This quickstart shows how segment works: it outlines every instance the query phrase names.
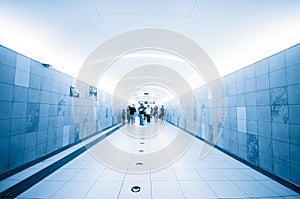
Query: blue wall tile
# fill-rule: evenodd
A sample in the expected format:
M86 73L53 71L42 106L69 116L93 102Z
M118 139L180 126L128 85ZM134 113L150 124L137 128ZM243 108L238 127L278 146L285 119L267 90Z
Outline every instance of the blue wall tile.
M289 142L289 125L287 124L276 123L272 123L272 135L273 139L282 141L287 142Z
M257 113L256 106L250 106L246 107L246 116L247 120L252 120L257 121Z
M240 94L245 93L245 81L240 81L236 83L236 94Z
M286 69L280 69L282 70L278 70L270 73L270 88L272 88L286 86L287 82L286 77L287 76L286 73Z
M49 104L50 100L50 92L46 91L40 91L40 103L45 104Z
M229 86L229 95L231 96L232 95L236 95L236 84L232 84L230 85ZM98 96L100 97L100 95ZM100 99L101 99L102 98L100 98Z
M29 85L29 77L30 73L28 72L27 72L20 70L16 70L15 75L15 85L26 87L30 86Z
M29 132L31 133L26 133L25 136L25 148L32 147L30 146L35 146L37 143L37 132Z
M260 167L268 171L273 173L273 156L267 154L260 151L259 153L260 161L259 159L260 163Z
M0 172L2 173L8 170L9 166L8 165L8 155L9 157L8 153L7 155L0 156L0 163L1 161L0 168Z
M57 114L60 115L65 115L65 103L66 105L65 101L65 97L63 96L59 96L59 99L57 107ZM194 114L195 116L196 118L196 113Z
M271 123L269 122L264 122L258 121L257 124L257 131L258 135L263 137L272 138L272 132Z
M55 134L56 138L63 138L64 128L66 127L62 126L59 126L61 127L57 127L55 131ZM75 130L71 131L71 132L75 132L73 131ZM67 130L66 132L68 132Z
M44 78L51 79L52 77L52 73L53 69L48 67L42 67L42 74L43 80Z
M13 51L2 46L0 46L0 63L8 66L15 67L16 65L16 61L17 53Z
M14 93L13 91L14 95L13 100L16 102L27 102L28 98L28 88L20 86L14 86Z
M29 162L37 158L37 148L36 150L37 146L35 145L24 149L24 162Z
M258 139L256 135L248 134L247 135L247 159L254 164L257 165L259 164L259 146Z
M232 107L232 106L236 106L236 96L235 95L233 96L229 96L227 99L227 106Z
M58 94L56 93L50 93L49 103L53 105L57 105L58 103Z
M300 84L300 80L299 76L300 72L300 64L296 64L298 65L294 65L289 67L287 67L286 71L287 69L287 83L288 85L295 84Z
M49 116L49 104L40 104L40 111L39 115L40 117Z
M229 113L229 118L232 119L236 119L237 117L237 112L236 107L230 107L229 110L228 115Z
M267 74L263 75L261 75L256 78L256 86L257 90L264 90L269 89L269 75Z
M0 174L37 158L61 147L63 143L62 134L56 137L56 133L66 125L70 125L74 126L72 105L73 99L69 97L69 87L72 83L74 79L53 69L44 67L39 63L24 56L7 49L0 46L0 88L3 92L0 95L0 137L2 146L0 154L1 159ZM103 104L103 111L98 114L103 116L107 108L107 118L101 120L101 129L106 127L112 123L111 119L112 117L110 104L111 98L106 92L104 104L101 97L100 103ZM90 116L82 119L82 123L78 123L87 133L95 133L91 127L95 125L94 117ZM73 128L74 132L70 132L70 143L78 139L78 130ZM83 92L87 91L88 86L87 84L80 82L79 86ZM210 117L210 110L206 109L207 119L202 121L207 122ZM88 98L87 92L77 101L83 102L83 98ZM6 139L5 144L2 144L3 139ZM92 103L90 108L95 108ZM84 122L84 120L89 120L89 122ZM206 105L209 107L207 100Z
M24 134L26 131L26 118L19 118L15 119L11 119L11 135Z
M9 136L10 135L11 121L10 119L5 119L7 120L0 120L0 138Z
M286 142L281 141L273 140L273 156L280 159L286 161L287 163L290 158L290 153L289 144Z
M50 91L51 89L51 80L47 78L43 78L42 76L41 85L41 90L46 91Z
M231 119L229 120L230 124L230 129L233 130L237 130L237 120L235 119Z
M58 93L59 89L59 82L54 80L55 79L52 79L51 84L51 92Z
M37 156L42 156L46 154L47 152L47 143L45 142L46 143L41 143L37 145Z
M247 132L250 134L252 134L256 135L257 133L257 121L255 121L247 120L247 124L246 122L247 126Z
M292 124L300 124L300 119L299 115L300 111L300 105L289 105L289 123Z
M270 72L284 68L285 68L285 52L281 52L279 53L278 53L270 57L269 58L269 70Z
M47 152L49 153L55 150L56 144L56 140L54 139L50 139L52 140L48 140L47 143Z
M246 102L245 98L245 94L241 94L237 95L236 99L237 97L237 106L245 106L245 102Z
M256 68L255 64L248 66L244 68L243 67L244 72L245 80L254 78L256 73Z
M291 164L290 166L291 170L290 176L291 174L291 181L294 182L294 183L299 185L300 183L300 166L298 165Z
M13 86L9 84L1 83L0 84L0 100L5 101L12 101L13 97Z
M30 74L29 83L29 87L35 89L39 90L41 86L41 76L33 75L35 74Z
M47 130L41 130L37 132L37 142L38 144L45 143L47 139Z
M229 141L232 142L237 143L238 139L238 132L234 130L230 130L229 133Z
M10 137L10 147L11 145L10 149L12 149L9 151L17 151L23 149L24 149L25 145L25 134L18 134L20 135L15 135Z
M11 67L6 66L2 64L0 64L0 82L11 84L15 83L14 82L15 74L15 69Z
M275 122L278 123L284 123L284 124L288 123L289 119L289 115L288 106L286 105L272 105L271 108L271 120L274 124Z
M56 122L57 127L65 126L64 125L64 117L62 116L57 116L57 124Z
M244 159L247 159L247 147L242 145L238 145L238 156Z
M26 131L29 132L33 132L38 130L39 114L39 104L35 103L28 103L27 114L26 119Z
M287 103L287 91L286 87L281 87L277 88L271 89L270 93L271 95L271 104L275 104L286 105Z
M222 135L218 145L224 149L286 180L291 182L290 168L299 162L300 133L300 119L299 115L300 111L300 78L298 77L300 73L300 44L295 48L289 49L283 52L277 54L248 67L239 70L231 74L232 79L227 76L222 78L226 95L226 116L225 123ZM208 95L200 88L197 93L200 106L204 98ZM241 118L237 119L237 108L242 111L242 107L246 107L246 118ZM97 109L100 115L105 115L105 108L110 107L105 102L103 105L103 110ZM205 123L209 123L208 117L202 118L198 120ZM102 125L112 117L110 115L104 120L99 120ZM236 132L238 125L240 130L244 131L246 129L247 133ZM293 168L293 172L300 177L300 173ZM292 183L300 181L293 178ZM209 136L205 135L204 138L209 140ZM215 108L213 104L207 107ZM246 128L240 128L245 124ZM101 94L99 90L99 100Z
M0 101L0 119L9 119L11 118L12 110L12 102Z
M300 145L300 125L296 125L290 124L289 128L290 132L290 141L291 143Z
M252 92L250 93L246 93L246 106L255 106L256 104L256 92Z
M31 89L31 87L28 92L28 102L37 103L41 102L40 101L40 91L35 89Z
M298 164L300 167L300 152L299 154L300 149L300 145L290 144L290 153L291 153L290 155L291 163L296 164Z
M272 146L273 148L272 139L268 138L260 137L259 135L258 139L259 137L259 143L260 149L259 147L260 152L262 152L271 156L272 156L273 152Z
M61 148L63 145L63 138L57 138L56 141L56 148Z
M274 174L279 176L285 179L290 179L290 163L285 160L279 159L275 157L273 157L273 164L274 170Z
M263 59L265 60L262 60L258 62L255 64L256 76L263 75L263 74L267 74L269 71L269 60L267 59Z
M9 155L9 168L11 168L12 169L22 165L24 162L24 149L16 151L11 151Z
M281 88L276 88L271 90L271 114L272 122L274 122L287 123L289 119L289 116L287 104L287 91L286 87L279 87Z
M9 152L10 147L9 144L9 137L4 137L0 138L0 147L1 145L0 150L0 157L4 155L7 155ZM2 165L2 162L1 163Z
M44 66L38 62L33 60L32 61L30 67L31 68L30 71L31 73L36 75L40 77L41 77L42 73L42 69Z
M290 48L285 51L286 59L286 66L294 65L300 63L300 46L299 44L295 46Z
M257 91L256 96L256 104L259 105L270 105L270 94L269 90L265 90L261 91Z
M252 79L245 80L245 92L248 92L246 93L256 91L256 78L250 78Z
M12 118L24 118L26 117L27 107L27 103L18 102L14 102L13 104L12 113Z
M58 128L49 128L47 132L47 141L51 140L56 138L56 129Z
M262 121L269 122L271 121L271 115L270 106L257 106L257 115L258 121Z
M57 116L57 105L53 104L55 105L52 104L52 106L50 103L49 108L49 116Z
M68 93L67 94L69 95L70 85L68 84L69 85L65 84L62 83L59 88L59 93L64 94Z
M232 154L237 154L238 152L238 144L234 142L229 142L229 152L234 153Z
M49 118L47 117L39 117L38 129L39 131L42 130L47 130L48 128L48 124Z
M56 120L57 122L56 116L52 117L50 115L48 122L48 124L49 128L53 128L56 127Z
M300 84L296 85L289 86L287 87L288 93L287 91L288 95L287 93L288 97L288 104L299 104L300 102Z
M16 67L19 71L20 70L30 73L30 69L31 59L28 59L30 58L23 56L25 55L17 54Z
M244 82L245 78L245 72L244 68L243 68L239 70L235 72L234 71L235 77L235 81L238 82Z
M238 143L241 145L245 146L246 148L247 144L247 140L246 133L242 132L238 132L237 137L238 135Z

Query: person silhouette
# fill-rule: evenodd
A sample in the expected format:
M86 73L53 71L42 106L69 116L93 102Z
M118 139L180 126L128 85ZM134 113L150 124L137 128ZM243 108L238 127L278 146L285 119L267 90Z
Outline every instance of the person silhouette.
M139 109L138 107L139 114L138 115L140 120L140 124L138 125L144 125L144 117L143 119L145 111L145 107L144 107L143 103L141 103Z

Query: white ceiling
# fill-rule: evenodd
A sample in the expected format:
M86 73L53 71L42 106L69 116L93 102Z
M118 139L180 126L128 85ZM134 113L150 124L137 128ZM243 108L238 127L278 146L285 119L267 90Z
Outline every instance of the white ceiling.
M170 30L180 33L193 40L205 50L216 66L222 76L300 42L300 0L163 0L127 0L53 0L49 1L43 0L0 0L0 40L1 44L31 57L50 64L55 68L76 77L81 66L92 51L104 42L114 36L127 31L144 28L158 28Z

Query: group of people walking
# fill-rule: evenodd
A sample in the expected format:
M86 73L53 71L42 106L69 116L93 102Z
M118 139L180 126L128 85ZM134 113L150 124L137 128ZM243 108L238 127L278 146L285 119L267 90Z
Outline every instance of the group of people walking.
M139 118L139 125L145 125L145 119L147 123L151 123L151 118L153 117L155 122L158 122L158 119L163 120L164 120L164 116L165 112L164 105L162 105L160 109L159 109L157 105L156 105L153 107L149 105L144 106L144 105L142 102L139 107L136 110L135 105L136 104L129 105L126 109L123 109L122 114L122 118L123 124L125 124L127 118L127 123L130 124L134 124L135 122L135 115L137 114Z

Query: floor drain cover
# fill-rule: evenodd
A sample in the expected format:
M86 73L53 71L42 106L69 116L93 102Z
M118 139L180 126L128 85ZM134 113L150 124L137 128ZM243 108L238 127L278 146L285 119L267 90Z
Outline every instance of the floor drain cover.
M145 151L141 149L137 152L143 152Z
M137 161L136 166L143 166L143 163L142 162L138 162Z
M133 186L131 189L131 191L135 193L140 192L141 188L140 186Z
M146 144L144 142L140 142L140 144Z

